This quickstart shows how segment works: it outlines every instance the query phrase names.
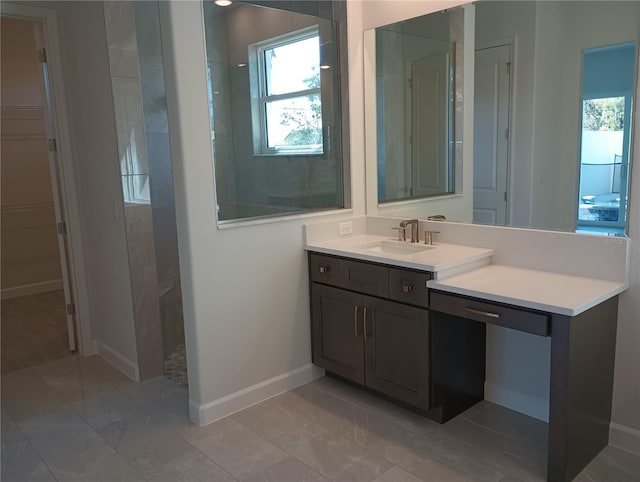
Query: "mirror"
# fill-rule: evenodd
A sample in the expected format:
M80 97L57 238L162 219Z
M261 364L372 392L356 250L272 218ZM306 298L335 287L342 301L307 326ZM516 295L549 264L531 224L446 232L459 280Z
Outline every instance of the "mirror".
M456 141L463 141L460 125L455 122L457 112L462 112L462 96L455 93L463 89L457 74L462 68L463 51L457 52L462 44L461 34L463 30L461 10L443 12L375 29L375 52L377 143L378 200L379 203L454 193Z
M575 232L625 234L632 141L631 137L638 52L640 2L611 1L481 1L470 7L475 9L475 51L473 121L473 166L464 163L463 199L432 198L404 202L420 217L443 213L449 220ZM390 212L383 203L367 207L371 214ZM374 112L367 101L367 114ZM442 13L424 16L431 19ZM386 26L375 31L394 29Z
M257 218L276 217L314 210L343 208L349 201L344 188L349 185L347 175L349 149L343 146L348 139L347 67L340 54L346 47L346 19L344 2L253 0L249 2L237 0L221 7L210 0L203 2L205 25L211 135L215 170L217 221L222 224Z

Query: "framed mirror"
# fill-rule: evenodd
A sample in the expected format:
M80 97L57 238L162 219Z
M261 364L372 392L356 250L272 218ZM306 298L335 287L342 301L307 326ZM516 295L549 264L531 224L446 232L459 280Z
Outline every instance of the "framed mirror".
M274 0L235 1L220 5L210 1L203 2L206 45L211 136L214 161L217 222L219 226L260 219L282 217L311 211L341 209L350 205L349 185L348 104L347 92L348 70L342 52L346 52L346 7L343 1L323 1L285 2Z
M631 126L634 117L640 10L640 2L609 1L481 1L469 7L474 8L474 68L465 72L466 79L473 77L474 100L471 128L474 140L471 153L463 156L463 189L450 199L416 199L403 201L420 217L443 213L449 220L565 231L619 235L625 233L633 140ZM369 203L368 208L372 214L385 212L385 205ZM465 139L470 139L469 130L465 130ZM374 163L367 157L368 167Z

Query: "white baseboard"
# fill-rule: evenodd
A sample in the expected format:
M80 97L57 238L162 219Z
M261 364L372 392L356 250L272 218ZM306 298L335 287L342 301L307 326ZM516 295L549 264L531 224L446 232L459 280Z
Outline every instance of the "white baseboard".
M638 455L640 455L640 430L635 429L612 422L610 425L609 440L609 444L616 447Z
M131 361L121 354L109 346L96 339L95 343L98 355L110 364L133 380L140 381L139 368L137 364Z
M10 299L14 298L63 289L63 283L61 278L57 280L53 280L25 285L7 288L2 289L0 295L1 299Z
M289 390L312 381L324 375L324 370L311 364L309 364L294 370L277 376L246 388L216 400L200 405L189 399L190 419L198 425L205 425L225 417Z
M485 383L484 389L485 393L484 396L485 400L489 401L518 412L525 414L542 421L548 422L549 416L549 405L548 400L531 397L490 383Z

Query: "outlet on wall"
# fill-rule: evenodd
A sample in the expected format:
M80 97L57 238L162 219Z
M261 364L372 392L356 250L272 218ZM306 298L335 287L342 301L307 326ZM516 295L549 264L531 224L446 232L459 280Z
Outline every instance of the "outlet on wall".
M347 221L349 222L343 222L338 225L339 236L348 235L348 234L352 234L353 230L353 226L351 221Z

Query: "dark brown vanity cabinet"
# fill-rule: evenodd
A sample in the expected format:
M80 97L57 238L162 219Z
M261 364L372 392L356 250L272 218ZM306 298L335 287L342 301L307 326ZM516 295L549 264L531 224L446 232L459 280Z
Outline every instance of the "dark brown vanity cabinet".
M398 276L398 269L381 265L310 253L312 341L313 362L332 373L424 410L429 409L429 315L426 309L390 300L390 278L399 293L420 293L421 287L411 285L411 280L415 283L422 281L426 303L426 281L431 274L408 271L405 277ZM388 274L394 270L395 277Z

